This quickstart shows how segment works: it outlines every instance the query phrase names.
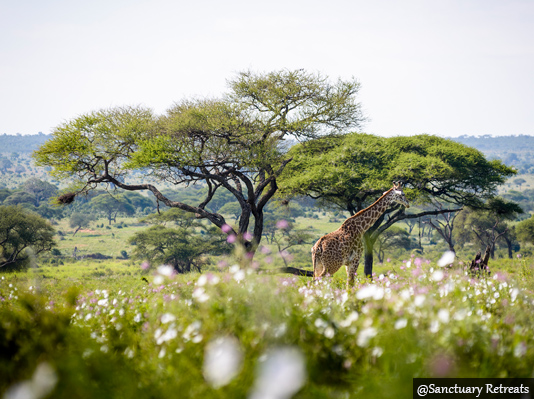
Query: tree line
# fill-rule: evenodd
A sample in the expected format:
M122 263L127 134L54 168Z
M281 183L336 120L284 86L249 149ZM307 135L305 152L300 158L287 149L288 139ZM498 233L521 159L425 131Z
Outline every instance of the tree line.
M365 274L371 275L376 244L381 236L396 223L431 216L448 215L466 209L490 211L498 186L517 172L499 160L489 160L478 150L450 140L429 135L386 138L355 132L365 121L361 105L357 100L359 84L355 79L333 81L325 76L300 70L283 70L265 73L242 72L228 82L228 90L220 99L184 99L159 116L144 107L119 107L91 112L61 124L54 129L51 137L33 154L37 165L51 168L50 173L55 178L73 182L69 193L59 197L65 204L99 189L112 187L124 195L142 191L150 193L157 207L161 204L181 210L199 220L206 220L223 234L233 237L252 257L265 236L267 205L278 199L289 203L296 198L309 197L315 199L318 205L330 206L353 214L367 206L390 187L392 181L403 181L408 199L423 208L417 213L407 213L401 205L388 210L365 235ZM200 184L203 188L202 198L178 198L166 191L161 182L178 187ZM215 204L220 197L232 198L222 206L232 203L236 224L226 220L227 213Z

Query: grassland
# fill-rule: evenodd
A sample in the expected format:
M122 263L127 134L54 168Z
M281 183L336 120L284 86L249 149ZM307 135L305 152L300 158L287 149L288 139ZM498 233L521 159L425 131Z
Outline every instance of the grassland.
M9 399L28 391L35 397L72 398L127 398L196 397L215 398L266 397L329 398L333 397L384 398L410 398L413 377L531 377L534 366L534 317L529 309L534 305L534 275L530 260L518 259L496 263L490 276L467 276L458 263L452 268L440 268L432 261L413 257L407 263L399 259L379 268L373 283L359 278L354 289L346 290L343 272L318 282L304 278L258 273L246 264L237 264L231 257L223 270L201 274L175 275L167 268L142 269L138 263L126 261L85 261L59 266L40 266L25 273L3 274L0 280L0 391Z

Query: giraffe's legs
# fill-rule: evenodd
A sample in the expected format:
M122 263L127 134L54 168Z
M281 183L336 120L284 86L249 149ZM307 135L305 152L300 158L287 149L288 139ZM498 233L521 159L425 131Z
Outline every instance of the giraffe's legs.
M363 245L359 246L358 245L356 252L350 262L348 262L346 266L347 276L347 289L348 289L354 286L355 275L356 275L360 260L361 256L363 252Z
M316 279L320 278L324 276L326 272L326 269L320 256L316 256L314 260L314 279Z

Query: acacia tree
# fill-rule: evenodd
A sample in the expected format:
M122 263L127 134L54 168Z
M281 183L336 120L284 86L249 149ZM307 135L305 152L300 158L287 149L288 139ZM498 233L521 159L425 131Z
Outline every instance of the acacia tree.
M454 212L444 212L440 214L433 217L429 217L425 218L424 222L432 227L443 239L447 244L450 251L455 253L454 245L455 245L453 234L455 221L461 209ZM435 201L433 205L435 209L443 210L445 205L439 202Z
M377 256L380 263L384 263L385 253L385 249L401 248L406 250L410 249L411 245L411 241L409 237L409 232L401 228L396 226L392 226L381 234L377 240L376 244L375 252Z
M410 202L422 205L428 204L431 199L437 199L450 205L447 209L424 210L413 214L407 214L402 206L395 206L387 210L364 235L365 251L364 273L368 276L372 275L373 257L373 247L380 234L400 220L412 219L456 211L465 205L482 208L485 199L492 197L498 185L504 183L507 177L513 175L516 171L497 160L487 160L481 152L454 141L429 135L420 135L405 137L384 138L362 133L354 133L343 135L335 135L308 141L293 147L288 153L293 159L279 179L282 188L281 195L306 195L320 199L348 212L352 215L370 204L385 191L391 187L392 181L400 180L406 184L405 193Z
M116 222L116 217L118 213L123 213L129 216L133 215L135 213L135 209L131 203L129 202L127 198L121 195L113 196L107 193L96 196L90 200L90 204L93 208L99 211L103 212L108 220L108 224L111 225L111 221Z
M134 258L143 259L156 264L171 264L177 273L187 273L195 269L200 272L207 261L207 254L219 255L228 251L229 247L222 233L215 227L207 228L203 224L188 217L179 209L171 209L160 214L153 214L147 217L143 221L154 225L137 233L131 237L130 242L135 245ZM168 224L175 225L168 228ZM200 229L202 234L196 231Z
M516 218L518 214L523 213L523 211L519 205L513 202L505 200L499 197L495 197L488 201L485 207L481 209L469 209L460 213L458 227L454 233L454 237L459 243L463 244L474 241L478 241L482 246L490 248L490 257L494 259L496 243L502 239L504 240L508 249L508 257L513 258L512 249L514 238L511 230L511 226L506 222Z
M52 167L51 174L62 179L77 179L78 187L72 195L64 197L65 202L72 201L75 195L109 183L123 190L150 190L158 201L194 214L197 218L206 219L221 229L227 223L221 214L211 211L208 205L218 190L226 190L231 193L242 209L237 228L224 229L235 235L253 253L262 237L264 208L278 189L278 178L290 160L283 148L284 139L308 139L338 131L344 131L359 126L363 119L360 104L355 101L360 85L354 80L331 82L325 77L300 70L293 71L284 70L261 74L243 72L228 83L229 91L221 100L185 100L172 107L163 115L156 118L151 111L140 108L119 108L94 112L69 121L54 129L52 138L33 153L38 165ZM170 200L156 185L157 180L179 185L187 185L203 182L207 188L206 197L199 203L194 204ZM139 172L142 177L134 182L131 171ZM252 240L244 239L252 223Z
M44 251L48 251L56 245L53 239L54 231L49 222L39 216L28 211L19 206L0 206L0 270L14 269L26 266L29 260L28 249L32 248L34 254L38 254Z

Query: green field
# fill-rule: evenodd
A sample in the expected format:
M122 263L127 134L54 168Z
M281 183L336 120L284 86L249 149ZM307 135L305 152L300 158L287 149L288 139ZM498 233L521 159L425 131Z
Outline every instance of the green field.
M1 391L9 399L27 390L52 398L271 397L328 398L332 397L385 398L410 398L413 377L531 377L534 366L534 317L530 310L534 302L534 274L530 260L496 260L491 275L472 278L463 271L461 265L444 269L422 258L411 258L409 264L398 260L377 268L377 276L372 283L359 279L354 289L346 291L344 271L316 283L303 277L259 273L243 264L237 266L230 257L224 270L202 274L172 275L165 268L142 270L139 263L128 261L83 261L33 268L25 273L4 273L0 281Z

